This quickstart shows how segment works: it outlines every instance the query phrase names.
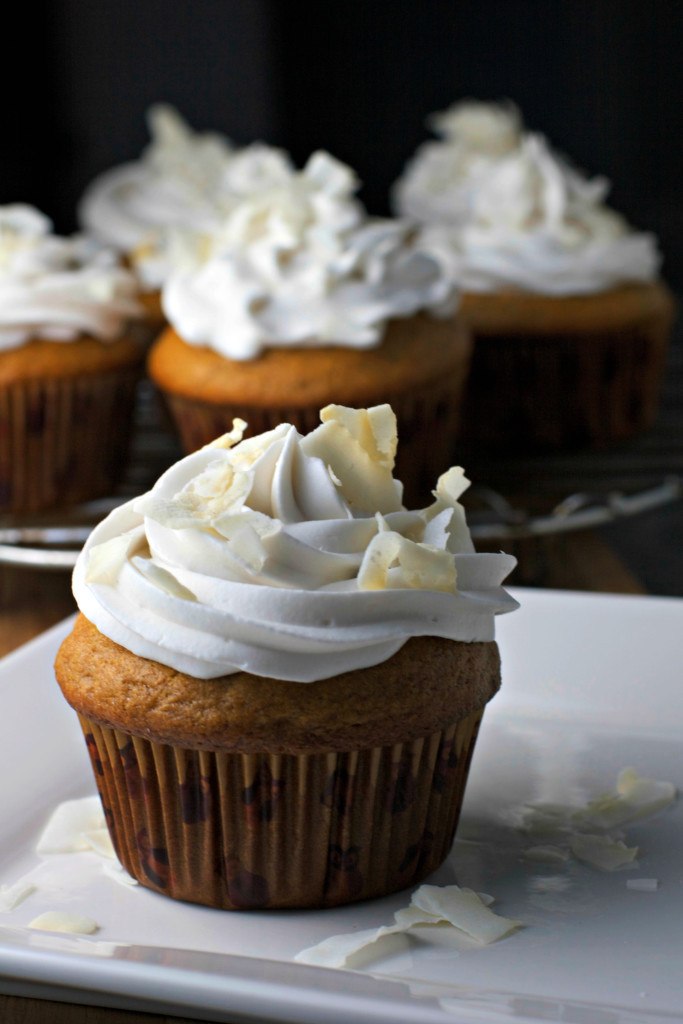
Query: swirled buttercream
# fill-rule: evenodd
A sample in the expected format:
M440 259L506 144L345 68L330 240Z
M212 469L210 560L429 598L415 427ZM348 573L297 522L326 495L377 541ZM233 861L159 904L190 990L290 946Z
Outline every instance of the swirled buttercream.
M604 204L609 186L604 178L587 179L553 151L543 136L522 131L515 108L466 102L432 118L431 124L445 139L422 146L392 190L396 210L417 222L445 224L456 261L458 283L464 291L490 292L513 288L550 295L586 294L603 291L624 283L650 281L656 277L660 262L654 235L633 231L623 218Z
M151 106L147 116L151 141L138 160L121 165L103 173L88 186L79 205L79 217L84 229L128 256L145 287L159 288L173 268L199 265L210 252L211 238L226 215L242 197L269 187L286 177L291 170L290 161L280 150L257 143L236 151L226 137L214 132L197 133L193 131L173 108L165 104Z
M216 255L198 268L172 273L163 291L163 309L169 321L187 343L209 346L230 359L253 359L264 347L287 346L341 345L362 348L379 344L389 318L407 316L425 308L437 314L453 312L455 301L451 251L433 228L414 233L407 222L387 219L369 219L354 194L358 184L352 170L323 151L314 153L302 171L292 172L288 180L241 201L228 216L212 244Z
M0 207L0 350L16 347L31 339L68 341L85 334L107 341L118 337L127 321L140 313L135 297L137 287L134 277L118 265L114 255L81 236L62 238L51 233L52 223L33 207L19 204Z
M236 420L233 432L172 466L146 495L120 507L93 531L77 562L72 585L80 610L107 636L136 654L204 679L240 671L306 683L382 662L395 653L411 636L430 635L470 642L494 639L494 615L517 606L500 585L516 562L505 554L475 554L459 497L468 484L461 469L453 468L439 479L430 507L412 512L402 507L400 483L391 476L396 448L396 420L388 405L361 411L330 405L321 412L321 425L304 437L290 424L240 442L243 424Z

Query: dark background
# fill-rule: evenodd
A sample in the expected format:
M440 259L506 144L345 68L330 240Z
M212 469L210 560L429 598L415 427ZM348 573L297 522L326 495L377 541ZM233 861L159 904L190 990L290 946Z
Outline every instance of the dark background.
M364 184L361 195L372 213L388 213L388 189L415 148L429 136L424 124L426 115L465 97L514 100L530 128L539 130L590 174L604 174L614 183L610 201L636 226L657 233L665 258L663 274L676 293L683 293L683 3L678 0L395 0L390 3L361 0L314 4L269 0L36 0L13 7L17 27L6 36L0 78L3 88L3 158L0 162L0 202L29 201L51 216L61 233L75 229L75 206L85 186L98 172L139 155L148 138L144 115L151 102L173 102L195 129L219 129L240 145L259 139L288 149L300 166L315 148L325 148L354 167ZM604 531L651 591L683 595L683 502L662 510L621 523ZM683 444L672 443L683 418L682 372L674 366L666 379L670 440L633 448L635 464L641 450L655 481L665 474L670 449L683 461ZM647 467L637 464L634 487ZM683 473L675 460L669 470Z
M196 129L220 129L239 145L257 139L286 147L300 165L315 148L325 148L354 167L364 183L362 197L373 213L387 213L387 189L417 145L427 137L424 116L464 97L515 100L531 128L540 130L588 172L605 174L613 183L612 201L636 226L656 231L666 255L666 277L677 287L683 286L683 193L679 185L683 160L683 4L675 0L458 0L454 2L346 0L329 4L255 0L36 0L14 10L23 25L4 42L31 40L19 75L14 64L3 61L5 152L0 169L0 200L30 200L51 215L61 231L74 228L74 206L88 181L101 170L138 155L148 138L143 113L157 99L174 103Z

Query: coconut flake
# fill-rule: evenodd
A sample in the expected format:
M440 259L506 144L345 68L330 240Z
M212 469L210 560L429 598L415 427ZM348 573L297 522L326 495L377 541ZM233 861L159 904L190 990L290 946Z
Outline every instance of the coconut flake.
M103 874L122 885L129 887L139 885L138 881L123 868L118 861L105 861L102 865Z
M303 950L294 957L297 962L334 968L346 967L353 956L388 936L407 932L420 925L451 925L481 945L486 945L506 935L521 924L495 914L488 907L493 897L454 885L442 887L430 885L422 885L414 892L409 906L396 911L394 924L348 934L332 936L317 945Z
M14 910L19 904L36 890L36 886L32 883L20 879L12 885L4 885L0 886L0 913L8 913Z
M636 879L630 879L626 881L626 888L630 890L646 892L657 891L659 882L657 878L638 878Z
M85 851L91 848L90 843L85 839L83 834L105 829L106 825L101 803L98 795L63 802L53 812L39 840L36 848L38 853L47 854Z
M92 934L100 928L98 924L93 918L61 911L48 911L35 918L28 924L29 928L48 931L81 934Z
M572 837L570 844L571 851L576 858L592 866L604 871L613 871L633 865L638 852L638 847L629 848L620 840L616 841L607 836L578 834Z
M554 845L539 845L531 847L524 851L523 857L527 860L547 864L556 864L565 863L569 858L569 853L567 850Z
M91 849L100 856L109 859L115 859L116 855L109 832L107 828L102 828L82 833L83 837Z
M473 890L452 886L441 887L430 885L423 885L413 894L412 903L421 909L433 914L439 920L445 921L466 934L475 941L483 945L494 942L522 924L495 914Z

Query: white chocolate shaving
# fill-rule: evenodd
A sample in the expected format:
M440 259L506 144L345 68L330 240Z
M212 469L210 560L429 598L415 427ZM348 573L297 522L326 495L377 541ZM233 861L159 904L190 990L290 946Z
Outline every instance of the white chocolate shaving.
M28 924L28 928L56 932L83 934L92 934L100 928L98 924L93 918L61 911L48 911L35 918Z

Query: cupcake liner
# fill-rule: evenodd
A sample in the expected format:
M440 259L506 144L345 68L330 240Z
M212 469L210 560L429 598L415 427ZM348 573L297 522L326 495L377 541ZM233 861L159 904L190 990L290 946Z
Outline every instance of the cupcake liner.
M362 750L294 755L252 754L175 747L105 727L79 715L112 839L121 864L142 884L174 898L225 909L296 907L326 907L379 896L415 884L442 864L451 847L483 709L435 734L405 743Z
M31 512L54 506L71 504L95 498L112 492L124 469L131 429L135 390L140 373L135 369L120 369L109 373L76 377L33 380L10 384L0 388L0 513Z
M630 438L651 426L657 414L659 392L668 344L669 316L637 324L628 329L540 335L475 334L475 344L462 424L462 440L506 447L573 448L599 446Z
M400 442L397 454L395 476L404 483L404 500L408 505L426 503L439 475L452 465L454 445L458 435L463 397L469 366L469 355L460 365L428 388L420 388L404 394L378 395L375 404L389 402L397 417ZM164 397L186 453L195 451L231 429L234 418L240 417L248 424L247 437L273 429L284 422L293 424L302 433L309 433L321 423L319 407L262 407L233 404L217 404L167 393Z

